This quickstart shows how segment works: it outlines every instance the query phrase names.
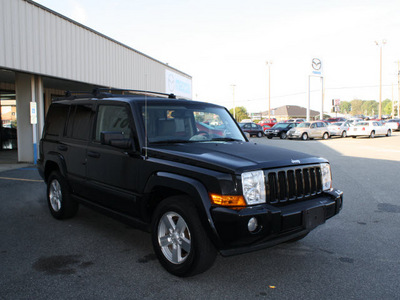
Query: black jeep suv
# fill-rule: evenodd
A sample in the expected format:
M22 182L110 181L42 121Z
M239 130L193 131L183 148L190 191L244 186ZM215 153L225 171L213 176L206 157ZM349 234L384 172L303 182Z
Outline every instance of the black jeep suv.
M53 101L48 112L40 145L39 171L47 184L47 199L51 214L58 219L71 218L77 213L79 204L84 204L150 232L155 253L165 269L176 276L189 276L200 273L211 267L218 252L225 256L266 248L284 242L298 240L306 236L311 230L339 212L342 207L342 192L332 188L331 172L328 160L301 153L249 142L226 108L212 104L161 96L155 93L139 93L132 91L108 91L96 90L90 95L78 94Z

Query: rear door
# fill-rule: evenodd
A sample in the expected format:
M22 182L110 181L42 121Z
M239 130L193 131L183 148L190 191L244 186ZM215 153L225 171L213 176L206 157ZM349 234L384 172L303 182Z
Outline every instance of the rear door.
M67 172L68 179L75 194L81 195L85 190L86 164L86 151L89 138L89 134L91 130L91 124L94 113L93 109L94 105L91 103L78 103L70 106L68 119L63 137L57 147L57 149L64 158Z

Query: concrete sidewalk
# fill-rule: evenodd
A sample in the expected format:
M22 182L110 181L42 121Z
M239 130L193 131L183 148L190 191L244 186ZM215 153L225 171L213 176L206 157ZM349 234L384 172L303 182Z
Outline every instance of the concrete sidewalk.
M28 167L35 167L35 165L31 163L19 163L18 161L18 157L17 150L4 150L0 152L0 172L5 171L11 170Z

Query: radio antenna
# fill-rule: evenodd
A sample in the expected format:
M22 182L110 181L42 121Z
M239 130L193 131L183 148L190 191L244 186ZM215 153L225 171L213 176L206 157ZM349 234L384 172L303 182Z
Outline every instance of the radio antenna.
M144 115L145 127L145 159L148 159L148 110L147 99L148 95L146 93L145 95L145 111ZM145 89L148 90L148 76L149 75L145 74Z

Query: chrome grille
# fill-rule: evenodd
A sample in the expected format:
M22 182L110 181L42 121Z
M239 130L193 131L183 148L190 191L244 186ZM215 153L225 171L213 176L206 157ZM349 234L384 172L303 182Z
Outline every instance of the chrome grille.
M322 191L321 172L320 165L313 165L309 166L305 166L293 168L288 168L268 170L265 171L267 203L273 204L282 203L289 201L303 200L314 196L321 193Z

